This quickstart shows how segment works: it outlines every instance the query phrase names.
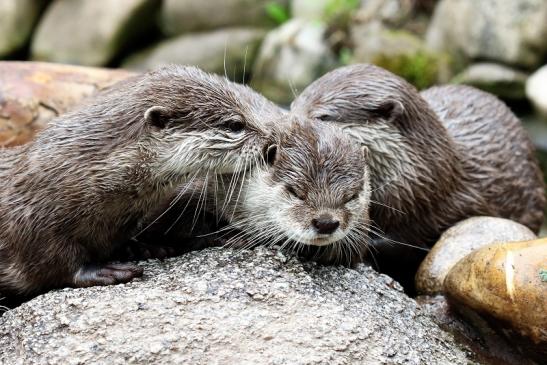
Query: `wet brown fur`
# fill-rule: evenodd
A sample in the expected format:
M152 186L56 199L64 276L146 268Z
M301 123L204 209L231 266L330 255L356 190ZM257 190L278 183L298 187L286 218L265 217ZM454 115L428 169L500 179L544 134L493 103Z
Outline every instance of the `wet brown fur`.
M413 245L427 246L433 244L441 232L457 222L470 216L485 215L505 217L522 223L537 233L543 221L544 197L544 185L531 143L519 121L503 103L490 94L465 86L449 86L437 87L418 93L415 88L402 79L383 69L370 65L352 65L335 70L310 85L292 104L291 113L334 123L369 148L372 189L371 219L388 238Z
M0 294L28 294L63 286L104 285L127 280L138 274L138 269L127 267L123 273L107 268L104 272L111 277L95 280L87 274L109 260L111 251L134 234L140 222L161 203L172 196L179 184L195 174L229 172L242 160L254 162L260 157L268 139L267 126L280 112L276 106L246 87L190 67L171 66L123 81L102 93L86 105L56 119L28 145L0 151ZM244 130L234 132L230 126L234 120L244 123Z

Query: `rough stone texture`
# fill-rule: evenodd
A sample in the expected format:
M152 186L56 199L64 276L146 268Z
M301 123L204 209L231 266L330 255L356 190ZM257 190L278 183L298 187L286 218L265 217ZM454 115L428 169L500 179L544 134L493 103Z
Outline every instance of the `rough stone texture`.
M535 234L525 226L507 219L492 217L472 217L457 224L444 232L423 261L416 275L416 289L421 294L435 294L443 292L443 285L446 275L459 261L472 252L482 247L498 242L509 242L531 240L537 238Z
M260 44L265 34L265 30L254 28L229 28L205 33L190 34L167 40L151 48L131 57L124 62L123 66L131 69L146 70L171 63L195 65L208 72L213 72L224 75L226 71L228 77L240 82L243 78L244 69L250 71Z
M529 241L493 244L474 251L456 264L447 275L444 284L444 290L450 300L466 312L470 308L499 326L501 333L509 334L512 330L517 334L529 338L518 342L521 347L525 347L525 353L542 361L547 359L547 238Z
M67 289L42 295L3 315L0 319L0 363L13 364L79 363L92 364L163 363L196 364L350 364L473 364L469 353L454 342L453 337L442 330L405 295L394 281L363 266L355 270L338 267L319 267L314 264L303 264L278 252L261 249L237 252L223 249L209 249L162 262L151 261L143 264L146 270L144 279L123 285L82 289Z
M129 44L150 29L155 19L155 10L159 4L159 0L112 0L90 1L55 0L48 8L38 27L31 46L31 55L34 60L48 61L93 66L105 66Z
M270 26L274 24L265 8L273 2L285 7L288 7L288 0L209 0L205 1L201 0L164 0L161 13L161 26L164 32L168 35L177 35L193 31L202 31L232 26L254 26L259 27Z
M335 67L336 61L324 38L326 27L323 23L316 21L309 21L302 19L294 18L268 34L262 44L253 69L253 77L251 85L265 96L278 103L287 104L292 100L298 91L303 89L324 73Z
M547 50L547 44L545 40L547 36L547 2L543 0L483 0L479 1L465 0L442 0L437 6L427 36L428 43L433 49L453 52L468 58L486 60L531 68L539 65Z
M125 71L33 62L5 62L0 62L0 148L21 145L31 140L37 132L43 129L51 119L65 112L88 96L114 83L130 76L132 73Z
M543 117L547 119L547 64L539 69L534 73L530 76L526 83L526 95L533 104L537 110Z
M44 0L1 0L0 5L0 57L9 55L18 50L26 44L31 34L33 28L37 20L41 10L46 1Z
M525 99L525 85L527 78L527 74L503 65L491 63L478 63L470 66L454 78L453 82L470 85L491 93L505 99Z

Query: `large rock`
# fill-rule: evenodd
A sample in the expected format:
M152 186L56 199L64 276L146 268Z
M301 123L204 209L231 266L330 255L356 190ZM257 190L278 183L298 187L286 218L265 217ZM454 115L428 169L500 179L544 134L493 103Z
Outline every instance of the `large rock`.
M0 62L0 148L24 144L32 139L36 133L43 129L51 119L67 111L85 98L102 89L133 74L125 71L33 62L5 62Z
M538 237L528 228L516 222L506 219L494 217L472 217L457 224L444 232L423 261L416 275L416 288L419 294L437 294L443 292L443 284L446 276L455 265L468 254L482 247L495 243L531 240Z
M159 4L159 0L113 0L89 1L55 0L49 7L38 26L31 48L31 57L36 60L94 66L101 66L106 65L123 50L151 28L155 20L155 10Z
M9 55L23 47L28 42L33 28L43 7L46 2L45 0L1 0L0 5L0 58Z
M275 23L268 12L268 7L274 3L283 8L288 8L288 0L209 0L205 1L201 0L165 0L162 7L161 16L161 26L164 32L168 35L177 35L193 31L201 31L233 26L254 26L259 27L270 26Z
M454 78L453 82L470 85L491 93L505 99L509 99L520 100L525 98L525 85L527 78L527 74L523 72L503 65L491 63L479 63L471 65Z
M526 95L535 107L538 112L545 118L547 119L547 64L538 70L530 76L526 83Z
M130 69L145 70L171 63L195 65L206 71L221 74L225 74L237 81L241 81L245 70L250 71L260 44L265 34L264 30L253 28L229 28L205 33L188 34L167 40L149 49L130 57L124 62L123 66Z
M231 363L260 364L474 364L468 349L458 346L453 337L440 329L392 280L362 265L357 271L339 267L320 267L313 264L305 264L276 252L263 249L244 251L210 249L161 262L146 262L144 279L123 285L82 289L67 289L42 295L3 315L0 319L0 363L50 364L93 363L123 364L130 363L227 364Z
M471 253L461 260L451 269L444 282L445 293L454 304L461 309L464 314L469 314L469 309L488 319L492 323L503 333L510 336L515 344L530 356L543 361L547 359L547 238L530 241L494 244L484 247ZM474 312L470 317L475 317Z
M320 76L336 66L336 60L325 40L326 25L317 21L311 21L295 18L269 33L264 40L253 68L253 78L251 83L254 88L261 92L267 97L279 103L288 104L294 97L297 91L303 89Z
M428 87L439 82L446 82L450 76L449 59L446 54L438 53L431 51L422 39L407 31L390 29L378 21L361 23L355 22L351 27L351 39L354 46L354 52L351 63L371 63L384 68L402 77L420 89Z
M483 0L479 1L463 0L442 0L437 6L428 32L427 39L429 45L436 50L455 52L459 57L494 61L500 63L531 68L539 65L547 51L547 44L545 40L547 36L547 2L543 0Z

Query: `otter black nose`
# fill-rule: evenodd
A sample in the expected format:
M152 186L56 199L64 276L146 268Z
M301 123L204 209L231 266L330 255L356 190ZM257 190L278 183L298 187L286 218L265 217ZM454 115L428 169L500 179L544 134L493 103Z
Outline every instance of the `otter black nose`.
M338 220L334 220L331 216L320 216L320 217L316 219L312 219L312 224L316 229L318 233L323 234L328 234L332 233L338 228L340 224Z

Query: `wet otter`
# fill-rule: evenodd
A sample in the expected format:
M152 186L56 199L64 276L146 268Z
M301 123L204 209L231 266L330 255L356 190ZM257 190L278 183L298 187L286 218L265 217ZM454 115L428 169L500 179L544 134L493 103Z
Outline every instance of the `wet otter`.
M269 142L269 124L283 113L279 108L248 88L191 67L171 66L125 80L103 92L86 105L56 119L28 145L1 151L0 160L0 294L31 294L55 287L105 285L128 281L143 273L138 266L127 264L108 264L112 250L133 235L139 223L163 200L168 199L182 182L209 173L230 173L240 165L251 166L262 160L262 155Z
M219 180L195 189L209 195L208 207L214 208L212 212L230 224L220 232L234 231L238 232L224 241L225 246L250 247L258 244L279 245L305 254L323 262L348 264L362 260L367 249L368 213L370 190L366 156L367 152L337 128L326 124L312 123L305 120L293 120L281 125L276 134L277 144L270 147L266 155L267 164L261 165L249 172L235 184L231 175L224 175Z
M465 86L451 86L435 87L420 93L404 80L387 71L372 65L352 65L332 71L308 86L291 105L291 113L335 124L370 150L370 173L372 185L372 200L383 205L372 203L370 210L371 220L392 240L420 246L431 245L446 228L463 219L475 215L499 216L517 221L537 232L543 220L544 186L531 143L519 121L506 105L490 94Z

